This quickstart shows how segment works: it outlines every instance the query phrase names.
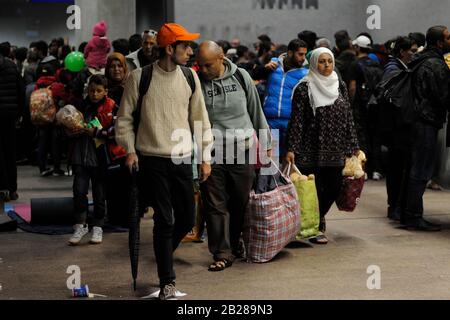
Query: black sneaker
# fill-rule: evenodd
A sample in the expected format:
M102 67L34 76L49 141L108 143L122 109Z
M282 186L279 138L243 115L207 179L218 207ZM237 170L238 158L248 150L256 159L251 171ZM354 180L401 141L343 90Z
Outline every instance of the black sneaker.
M61 169L54 169L52 175L55 176L65 176L65 171Z
M424 219L418 219L420 220L412 221L406 221L404 224L406 229L410 230L425 231L433 232L437 231L441 231L441 225L432 223L429 222Z
M160 300L165 300L172 299L176 298L176 294L177 290L176 289L175 284L168 284L161 288L158 298Z

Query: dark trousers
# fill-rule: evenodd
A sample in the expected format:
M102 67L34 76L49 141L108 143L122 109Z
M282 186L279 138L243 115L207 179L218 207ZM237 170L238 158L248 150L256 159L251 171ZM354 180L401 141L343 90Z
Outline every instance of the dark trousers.
M378 132L377 128L369 127L367 130L367 139L366 137L367 145L367 151L366 149L367 156L367 166L366 170L370 176L375 172L382 173L382 148L381 139Z
M102 227L104 223L105 213L106 213L105 192L103 172L96 167L86 167L77 165L73 165L73 170L74 177L73 186L74 204L75 212L75 220L76 224L85 224L87 219L88 209L88 202L89 182L92 181L92 191L94 206L94 215L92 225L98 227Z
M125 165L125 159L122 159L114 169L105 170L105 187L108 221L110 224L129 228L130 200L130 194L131 182L129 170Z
M6 190L12 192L17 192L17 178L16 155L16 132L15 119L11 117L0 115L0 190Z
M410 164L410 129L404 129L400 130L396 130L389 139L390 142L388 146L388 161L386 175L387 200L389 208L389 212L398 211L401 213L405 210L406 203L407 183L409 178Z
M382 172L382 142L379 125L376 120L380 118L378 107L371 105L367 106L367 102L357 100L354 105L354 118L359 144L362 151L364 151L367 156L367 162L365 170L370 176L375 172Z
M47 167L47 155L50 149L52 157L54 169L60 169L61 155L60 145L60 141L58 133L58 128L53 125L47 125L39 128L39 136L38 157L38 161L40 172L44 171Z
M306 175L315 174L315 181L319 203L319 208L321 220L321 224L320 227L321 231L325 231L324 218L339 195L341 190L343 178L342 173L343 167L325 167L307 168L303 168L297 165L302 174Z
M254 179L254 166L246 164L241 165L237 164L213 164L211 174L207 181L201 185L202 197L206 215L208 242L209 250L213 255L215 261L222 259L233 261L236 254L238 254L240 237L244 220L244 216L250 193Z
M423 195L425 191L427 183L432 177L435 163L437 142L438 133L439 129L427 124L420 122L418 122L413 125L411 133L411 164L407 186L406 202L406 206L404 218L404 222L413 222L422 218L423 214Z
M400 213L404 211L406 203L406 189L408 177L408 151L398 147L388 147L388 163L386 175L387 203L388 201L389 211L400 210Z
M139 156L139 179L140 193L150 198L154 212L154 220L153 241L159 279L161 287L174 282L176 278L175 272L173 266L173 253L187 233L191 230L194 225L195 219L195 210L192 164L174 164L171 159L156 157L151 157Z

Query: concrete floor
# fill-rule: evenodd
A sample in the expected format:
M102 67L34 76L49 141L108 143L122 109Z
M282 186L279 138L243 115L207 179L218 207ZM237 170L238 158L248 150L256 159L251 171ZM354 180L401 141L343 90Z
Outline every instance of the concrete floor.
M175 267L177 274L177 287L188 294L184 299L250 300L271 299L278 300L307 299L450 299L450 192L427 191L425 197L426 216L430 221L444 223L444 230L437 233L412 232L400 229L397 224L389 222L385 217L385 206L386 200L384 182L370 182L366 184L361 202L354 213L341 213L334 207L328 217L328 234L330 242L326 247L304 243L285 249L271 263L257 264L237 262L230 268L218 273L207 272L207 267L211 260L206 243L184 243L176 252ZM81 269L81 282L88 285L92 292L105 295L110 299L138 299L156 290L157 283L156 268L152 244L152 219L146 215L142 224L142 238L138 284L138 291L132 292L128 250L128 233L104 234L104 243L98 246L86 245L71 248L66 245L69 236L48 236L25 233L21 231L10 233L0 233L0 299L70 299L70 292L66 286L68 265L78 265ZM31 197L71 196L71 177L39 178L37 168L19 167L19 203L27 203ZM374 265L381 268L381 290L371 290L367 289L368 267Z

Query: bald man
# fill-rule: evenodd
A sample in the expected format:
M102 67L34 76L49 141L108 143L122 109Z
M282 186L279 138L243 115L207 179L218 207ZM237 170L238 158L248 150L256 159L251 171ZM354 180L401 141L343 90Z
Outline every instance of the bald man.
M261 106L257 91L250 76L244 69L240 69L228 59L224 57L223 51L215 42L207 41L200 45L197 60L199 68L203 94L209 117L215 135L214 154L214 161L209 179L201 185L201 189L206 215L209 251L213 254L214 261L209 267L209 271L220 271L232 265L235 257L242 257L243 253L239 243L245 212L254 178L254 166L251 162L250 149L253 143L255 132L260 139L261 147L271 157L271 138L269 128Z

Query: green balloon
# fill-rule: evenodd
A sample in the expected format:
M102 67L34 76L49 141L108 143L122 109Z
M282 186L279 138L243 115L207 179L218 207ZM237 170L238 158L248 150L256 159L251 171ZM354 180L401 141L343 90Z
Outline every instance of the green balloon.
M66 57L64 62L65 66L69 71L74 72L78 72L82 70L85 66L85 59L83 53L79 52L72 52Z

